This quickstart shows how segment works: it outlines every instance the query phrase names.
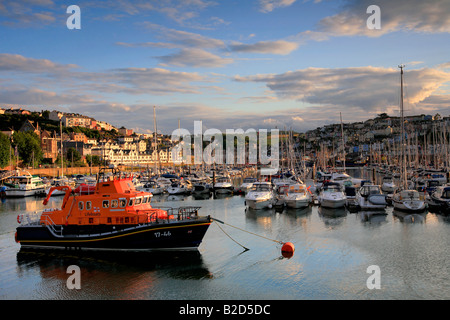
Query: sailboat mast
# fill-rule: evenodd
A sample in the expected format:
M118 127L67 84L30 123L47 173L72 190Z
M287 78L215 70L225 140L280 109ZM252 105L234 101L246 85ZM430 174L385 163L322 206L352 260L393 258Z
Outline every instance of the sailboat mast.
M60 147L61 153L60 155L61 159L61 177L65 176L64 175L63 170L63 154L64 156L63 149L63 144L62 127L62 122L60 119L60 137L61 149Z
M404 115L403 94L403 69L406 65L399 65L398 67L400 68L401 72L401 83L400 102L401 124L401 137L400 141L401 145L401 151L402 171L402 185L403 189L406 189L407 181L407 175L405 158L404 141Z
M343 147L343 163L344 173L346 170L346 163L345 159L346 157L345 150L344 133L343 127L342 116L341 111L340 113L341 129L342 149Z

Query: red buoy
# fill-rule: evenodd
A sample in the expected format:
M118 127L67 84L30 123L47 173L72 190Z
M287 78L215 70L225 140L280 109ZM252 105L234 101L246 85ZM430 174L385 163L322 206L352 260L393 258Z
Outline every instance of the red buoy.
M284 243L281 250L282 252L283 257L289 258L293 256L295 248L293 244L294 243L289 242L285 242L287 243Z

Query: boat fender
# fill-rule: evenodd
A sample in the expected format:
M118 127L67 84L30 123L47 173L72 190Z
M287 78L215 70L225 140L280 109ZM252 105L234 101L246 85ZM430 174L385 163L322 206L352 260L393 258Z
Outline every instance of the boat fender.
M22 215L18 215L17 217L17 221L20 225L22 222Z
M15 235L15 242L17 243L21 242L18 240L18 235L16 230Z

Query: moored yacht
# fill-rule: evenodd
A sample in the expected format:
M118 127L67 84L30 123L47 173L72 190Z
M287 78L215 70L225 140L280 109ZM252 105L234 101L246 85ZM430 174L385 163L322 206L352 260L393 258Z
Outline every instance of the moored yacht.
M40 177L34 175L28 174L13 176L5 183L5 191L6 197L17 197L40 196L45 196L46 185Z
M382 191L390 193L394 192L397 188L396 184L395 184L392 176L387 176L383 177L381 188Z
M189 185L187 183L181 182L174 182L168 189L167 187L167 192L171 195L178 195L185 194L189 194L191 193L191 189Z
M386 200L386 196L383 194L379 185L368 184L364 184L358 191L356 195L356 202L358 206L361 210L384 210L387 205Z
M229 176L223 176L217 178L213 186L214 190L215 193L222 194L226 194L233 193L234 189L233 184L232 186L231 180Z
M435 190L426 200L429 206L437 209L444 213L450 213L450 185L443 185L445 186L440 186L435 189Z
M245 197L245 203L249 208L258 210L259 209L272 208L273 204L274 204L275 198L272 186L270 182L254 182L251 190L250 190Z
M246 193L252 188L254 182L257 182L257 179L253 177L248 177L244 178L242 183L239 187L238 191L245 194Z
M157 182L153 180L149 180L141 186L137 188L136 189L140 191L148 192L154 195L164 194L164 188L157 183Z
M322 188L318 197L319 203L322 207L329 208L340 208L345 207L347 199L342 186L338 183L329 182L324 184Z
M427 206L423 195L420 194L419 191L412 189L408 190L402 190L395 193L392 198L392 202L394 209L402 211L417 212L421 212L425 210Z
M195 194L210 194L212 191L212 184L206 181L199 181L195 183L194 182L192 192Z
M286 195L284 199L285 203L286 206L290 208L305 208L309 206L312 200L311 194L310 193L305 184L294 184L294 185L290 185Z

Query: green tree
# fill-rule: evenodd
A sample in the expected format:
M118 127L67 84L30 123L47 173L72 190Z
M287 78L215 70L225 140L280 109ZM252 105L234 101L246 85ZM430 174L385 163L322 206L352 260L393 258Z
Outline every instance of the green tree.
M36 133L30 131L26 132L15 132L13 135L13 141L14 145L18 148L19 157L23 160L24 164L30 165L34 164L35 165L40 164L43 158L43 154L40 143L40 139Z
M74 148L68 148L66 155L66 157L67 161L72 162L78 162L81 158L81 156L79 152Z
M101 164L101 160L99 156L97 155L86 155L86 160L88 164L91 164L92 162L92 166L100 166Z
M9 164L10 154L10 140L8 136L0 132L0 168L2 168Z

